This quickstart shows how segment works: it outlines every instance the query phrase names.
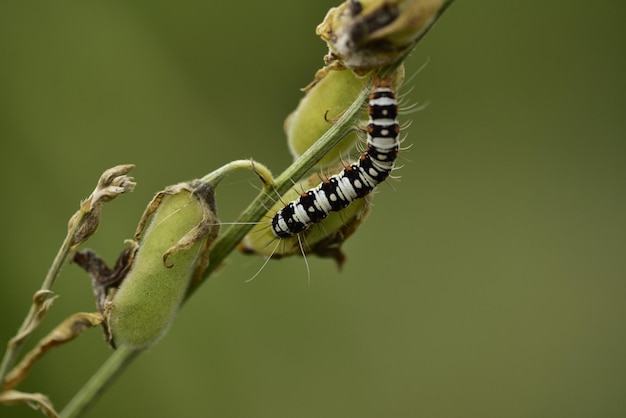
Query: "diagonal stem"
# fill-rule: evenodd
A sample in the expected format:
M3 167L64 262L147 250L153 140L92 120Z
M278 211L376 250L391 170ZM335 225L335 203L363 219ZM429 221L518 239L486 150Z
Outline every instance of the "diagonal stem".
M41 309L41 305L44 300L41 296L45 294L52 294L51 289L53 284L68 256L75 235L80 226L82 217L87 214L81 209L79 213L80 218L69 228L66 236L49 269L40 289L35 294L30 309L17 333L15 337L10 340L7 345L7 349L0 364L0 383L4 382L5 377L15 362L23 345L32 329L32 325L36 319Z

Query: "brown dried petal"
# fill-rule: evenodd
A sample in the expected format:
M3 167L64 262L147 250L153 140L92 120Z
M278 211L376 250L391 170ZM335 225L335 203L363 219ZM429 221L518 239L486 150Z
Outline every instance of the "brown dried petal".
M77 228L72 239L72 250L84 242L96 231L99 225L101 214L101 204L112 200L121 194L132 191L136 184L131 177L125 175L135 167L131 164L115 166L107 170L102 174L95 189L89 197L82 202L80 210L72 216L67 227L70 230Z
M21 332L12 338L9 342L9 346L15 346L28 337L39 324L50 308L52 304L59 295L52 296L54 292L47 290L38 290L33 296L33 307L35 310L35 314L26 328Z
M76 313L65 320L60 324L37 344L24 358L6 377L3 386L5 390L14 388L26 378L30 370L38 359L51 349L67 343L75 338L87 329L94 327L102 323L103 318L100 313ZM48 298L45 303L51 301Z
M54 418L59 418L60 416L54 409L52 403L47 396L40 393L27 393L11 390L0 393L0 403L7 405L13 405L21 403L25 403L34 409L40 409L47 417Z

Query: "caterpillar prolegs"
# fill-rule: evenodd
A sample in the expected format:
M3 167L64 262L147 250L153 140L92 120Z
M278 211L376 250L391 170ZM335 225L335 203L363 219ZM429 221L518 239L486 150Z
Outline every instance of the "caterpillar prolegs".
M393 168L400 147L399 138L400 126L397 120L398 106L395 94L388 80L377 80L370 95L368 106L369 120L367 126L367 148L357 161L345 167L342 172L325 180L315 187L302 193L298 199L290 202L275 214L271 223L271 229L274 236L279 239L289 238L306 230L312 225L325 219L330 213L342 210L355 200L366 196L388 177Z

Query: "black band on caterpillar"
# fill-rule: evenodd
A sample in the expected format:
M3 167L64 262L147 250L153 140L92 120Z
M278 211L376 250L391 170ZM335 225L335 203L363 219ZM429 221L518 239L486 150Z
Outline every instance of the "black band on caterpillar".
M327 179L314 188L310 189L278 211L272 220L271 229L276 238L289 238L309 228L312 224L320 222L327 217L329 213L339 211L347 207L353 200L364 197L373 191L376 186L387 178L392 170L399 150L399 137L400 127L397 119L397 100L389 83L381 81L375 85L369 98L369 121L367 127L367 149L356 162L344 168L341 173Z

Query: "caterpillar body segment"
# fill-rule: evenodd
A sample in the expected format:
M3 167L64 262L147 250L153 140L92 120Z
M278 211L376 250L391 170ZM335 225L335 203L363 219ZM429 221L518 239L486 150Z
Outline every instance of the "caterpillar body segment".
M312 83L305 89L306 93L299 103L297 107L285 120L284 127L290 151L295 160L311 147L334 123L353 102L360 93L370 82L374 76L373 72L365 76L357 76L353 71L343 68L325 67L318 71ZM367 115L365 110L361 119L356 122L354 131L346 136L315 165L320 168L329 168L348 156L361 138L357 131L363 128L367 123ZM404 80L404 70L401 66L393 76L392 87L397 90Z
M320 176L317 172L307 178L295 184L288 192L284 194L281 201L277 201L268 211L267 222L261 222L250 231L238 246L239 250L247 254L254 254L277 259L294 255L316 255L323 258L333 258L340 268L346 258L341 249L343 242L356 231L368 215L374 194L369 194L362 199L358 199L343 210L331 212L322 222L314 224L300 233L286 238L277 238L272 230L270 221L273 215L286 206L283 201L296 200L301 196L303 190L312 189L319 183Z

